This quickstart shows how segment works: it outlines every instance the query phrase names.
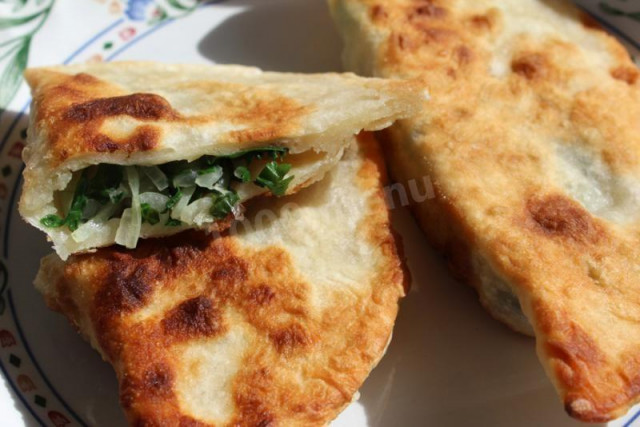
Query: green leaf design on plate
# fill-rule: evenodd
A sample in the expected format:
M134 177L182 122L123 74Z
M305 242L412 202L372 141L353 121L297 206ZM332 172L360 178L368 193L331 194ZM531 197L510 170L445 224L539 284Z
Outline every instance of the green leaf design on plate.
M2 61L2 69L0 69L0 116L4 111L18 91L23 81L22 74L27 66L30 46L33 37L44 24L48 17L54 2L53 0L13 0L13 16L0 16L0 30L11 28L16 29L18 34L22 34L0 42L0 61ZM35 12L20 16L18 12L28 7L29 5L33 5L32 9L36 9Z
M188 15L196 9L200 3L205 3L205 1L195 0L163 0L157 7L157 15L149 21L149 25L154 25L171 18L173 19L182 17Z
M168 15L165 9L161 7L158 7L158 15L153 18L149 21L149 25L151 25L152 26L164 21L164 20L168 19Z
M0 0L0 3L4 3L6 4L13 5L12 13L13 11L14 13L19 11L27 5L29 0Z
M9 17L0 17L0 30L24 24L29 22L42 15L40 13L36 13L31 15L20 17L13 18Z
M173 8L186 11L194 8L196 6L186 6L182 4L179 0L167 0L167 3Z
M14 10L14 11L18 11L26 6L28 0L17 0L16 2L17 4Z
M29 50L31 39L30 37L26 37L17 45L18 49L13 49L13 55L8 64L0 76L0 84L3 90L0 93L0 109L4 109L12 99L22 83L22 74L27 64Z
M640 12L626 12L605 2L600 2L599 5L600 10L609 15L614 16L625 16L640 22Z

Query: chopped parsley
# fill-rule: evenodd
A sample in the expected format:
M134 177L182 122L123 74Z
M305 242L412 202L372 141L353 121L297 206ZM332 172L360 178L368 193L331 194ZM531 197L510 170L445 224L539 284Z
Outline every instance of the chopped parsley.
M234 177L238 179L240 181L245 183L251 181L251 174L249 170L246 166L238 166L234 171Z
M160 215L158 211L150 206L150 204L146 203L141 203L141 209L142 223L148 223L154 225L160 222Z
M168 218L167 222L164 224L167 226L175 227L180 226L182 225L182 221L171 218Z
M81 172L74 191L73 198L68 207L66 215L52 214L43 217L40 221L43 226L50 228L66 227L73 232L90 220L94 222L105 222L112 218L131 218L130 212L140 210L140 223L161 224L174 227L184 225L180 213L198 199L211 198L209 213L215 220L223 219L232 213L240 198L231 186L232 182L253 183L270 191L277 196L284 195L293 177L289 175L292 165L284 162L288 149L280 147L267 147L243 151L227 156L204 156L192 162L178 161L156 166L134 166L136 173L132 175L125 172L124 165L102 164L85 169ZM253 180L250 166L257 160L268 161ZM138 193L147 201L151 203L140 203ZM131 222L127 226L133 228Z
M182 197L182 192L178 187L175 192L168 200L165 206L165 210L162 212L167 212L172 210L173 208Z
M260 173L254 183L259 186L268 188L275 196L281 196L285 194L289 184L294 176L286 177L291 168L291 164L283 163L277 163L275 160L268 163Z

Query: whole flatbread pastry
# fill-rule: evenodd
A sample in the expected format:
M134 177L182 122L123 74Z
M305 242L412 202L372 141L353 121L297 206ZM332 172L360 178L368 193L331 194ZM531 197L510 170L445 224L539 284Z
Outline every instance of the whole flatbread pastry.
M420 78L431 93L428 109L386 131L386 146L394 177L407 185L396 192L408 200L424 200L432 187L435 197L414 205L415 213L431 242L446 254L455 272L476 287L483 305L497 318L518 331L535 334L539 357L556 387L569 414L584 421L605 421L622 415L640 396L640 85L639 72L622 45L567 2L534 0L441 0L423 1L331 0L332 11L345 40L344 61L348 69L370 76Z
M64 259L70 254L116 243L133 249L140 238L174 234L188 228L222 229L242 214L241 203L259 194L269 193L278 196L292 193L320 179L337 162L353 135L364 129L381 129L416 109L419 98L410 83L361 78L350 74L325 74L309 75L263 72L257 68L213 65L174 65L146 62L123 62L29 69L24 74L34 94L25 152L24 187L18 210L27 221L47 233L59 255Z
M377 144L371 137L349 146L342 161L321 181L287 198L262 200L249 206L245 221L231 227L223 238L193 230L161 239L143 239L134 251L115 246L89 254L74 255L64 264L55 253L43 259L36 283L51 308L62 312L114 368L119 378L121 403L132 425L240 425L245 426L290 425L325 425L353 400L356 391L382 356L390 339L400 297L404 295L404 271L397 252L382 191L384 170Z

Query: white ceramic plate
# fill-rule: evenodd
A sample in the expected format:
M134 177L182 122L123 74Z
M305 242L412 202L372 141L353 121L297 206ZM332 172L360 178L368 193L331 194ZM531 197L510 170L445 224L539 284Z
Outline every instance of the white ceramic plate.
M41 257L51 251L42 234L22 222L16 211L22 165L20 159L29 95L18 76L28 61L29 66L97 60L147 59L174 62L214 62L256 65L269 70L307 72L340 70L340 44L323 0L226 0L196 7L193 0L59 0L51 7L53 0L1 0L0 13L0 106L9 104L0 116L0 371L0 426L44 425L119 426L126 424L118 404L117 385L113 371L75 332L63 317L49 311L31 284ZM441 260L431 251L409 214L402 210L394 210L394 223L403 237L414 286L402 305L390 350L361 389L361 396L332 425L337 426L456 426L463 425L496 426L564 426L579 425L566 416L535 355L534 341L516 334L491 319L479 306L475 292L449 278ZM608 0L608 13L603 13L602 2L585 0L579 3L602 18L631 46L640 38L638 22L618 12L638 12L638 1ZM630 426L639 415L638 408L610 426Z

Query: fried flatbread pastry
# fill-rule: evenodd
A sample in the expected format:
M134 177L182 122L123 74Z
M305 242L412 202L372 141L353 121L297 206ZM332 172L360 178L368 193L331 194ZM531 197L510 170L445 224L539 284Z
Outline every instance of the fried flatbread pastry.
M133 251L116 246L70 257L65 265L55 253L43 259L36 283L52 309L62 312L115 369L119 379L121 402L132 425L323 425L331 420L345 407L384 352L390 338L400 296L404 295L404 271L396 250L381 185L384 172L376 141L370 137L348 147L344 158L319 182L290 197L263 200L249 207L247 219L220 238L194 230L161 239L145 239Z
M59 255L65 260L69 254L117 243L132 249L140 238L174 234L188 228L222 229L241 214L241 203L259 194L290 194L320 179L337 162L353 135L363 129L382 129L420 106L410 83L361 78L350 74L324 74L308 75L266 72L250 67L209 65L174 65L146 62L123 62L30 69L24 74L34 93L30 125L25 152L24 188L19 207L21 214L28 222L47 233Z
M344 60L347 68L369 76L422 78L433 99L420 115L396 125L385 135L393 176L406 185L407 198L424 198L432 184L436 197L415 205L415 213L431 242L447 255L454 271L477 289L482 303L494 316L518 331L535 334L539 356L571 416L586 421L603 421L621 416L640 396L640 111L639 72L623 47L572 6L563 1L513 0L402 1L332 0L333 15L345 39Z

